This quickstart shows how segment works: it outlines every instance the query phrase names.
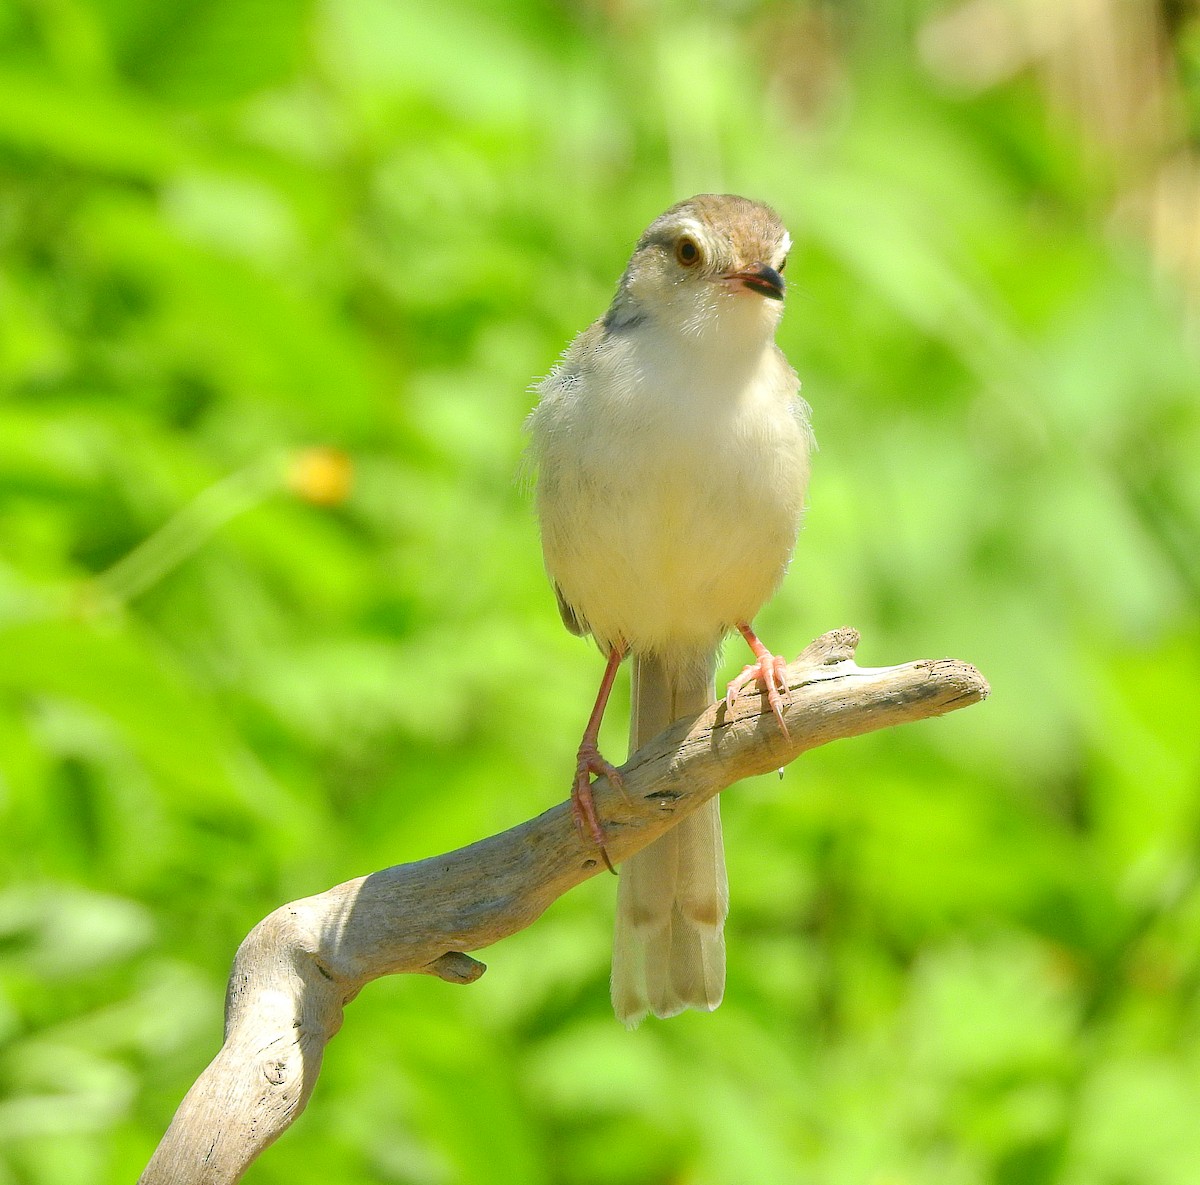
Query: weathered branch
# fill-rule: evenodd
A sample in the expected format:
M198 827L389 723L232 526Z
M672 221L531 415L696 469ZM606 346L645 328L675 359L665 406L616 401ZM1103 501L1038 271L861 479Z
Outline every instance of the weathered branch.
M486 967L467 955L529 925L561 894L604 869L594 846L580 835L566 802L519 826L446 855L386 869L278 908L251 931L237 953L228 988L224 1046L189 1091L141 1178L140 1185L222 1185L238 1181L252 1160L284 1131L304 1108L316 1082L325 1046L341 1026L344 1006L370 981L388 974L417 971L462 984L478 979ZM852 661L859 635L846 628L819 637L790 667L785 739L760 696L741 695L731 710L719 703L694 719L679 721L633 755L623 768L624 795L603 779L594 789L612 860L620 863L715 794L743 778L779 768L809 749L839 739L949 712L986 698L989 686L975 668L954 660L920 661L887 668L861 668Z

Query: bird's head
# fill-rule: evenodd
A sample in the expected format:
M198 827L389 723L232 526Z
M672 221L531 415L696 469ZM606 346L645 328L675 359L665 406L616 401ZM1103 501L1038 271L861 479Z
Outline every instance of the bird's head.
M677 204L653 221L639 240L622 280L609 317L616 327L649 317L660 325L674 324L685 333L701 334L719 326L722 332L740 325L746 332L772 334L781 313L786 285L782 275L792 239L772 208L739 196L703 194Z

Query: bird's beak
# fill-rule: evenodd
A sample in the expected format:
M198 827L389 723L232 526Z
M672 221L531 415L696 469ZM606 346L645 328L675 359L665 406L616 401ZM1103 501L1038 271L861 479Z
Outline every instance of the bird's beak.
M741 284L745 287L765 297L776 300L782 300L785 292L785 281L779 272L766 264L756 263L745 269L726 273L721 277L728 281Z

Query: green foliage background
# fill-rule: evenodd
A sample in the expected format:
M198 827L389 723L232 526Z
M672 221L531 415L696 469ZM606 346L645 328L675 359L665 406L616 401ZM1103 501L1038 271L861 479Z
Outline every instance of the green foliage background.
M741 190L779 207L796 238L782 343L803 377L820 441L808 520L787 585L758 623L770 644L792 654L825 628L855 624L867 665L952 654L979 664L994 688L989 703L946 719L837 745L726 796L732 903L728 997L719 1012L622 1031L606 1005L612 878L598 877L485 957L491 971L469 990L412 977L374 984L349 1010L308 1111L246 1178L255 1182L967 1185L1187 1185L1200 1179L1200 381L1193 342L1200 27L1192 4L800 3L651 4L650 0L0 0L0 1185L132 1181L188 1086L219 1045L223 983L238 940L273 906L360 873L464 844L562 800L601 662L559 626L517 470L530 383L606 304L635 236L661 208L699 189ZM623 751L619 705L606 747Z

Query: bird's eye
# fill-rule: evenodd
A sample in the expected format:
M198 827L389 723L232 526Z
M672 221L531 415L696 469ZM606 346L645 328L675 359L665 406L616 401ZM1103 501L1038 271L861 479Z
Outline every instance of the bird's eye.
M682 236L677 242L675 252L678 262L685 267L692 267L700 260L700 250L696 242L688 236Z

